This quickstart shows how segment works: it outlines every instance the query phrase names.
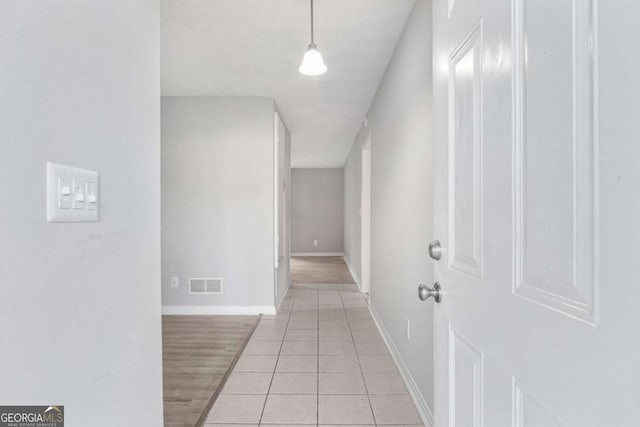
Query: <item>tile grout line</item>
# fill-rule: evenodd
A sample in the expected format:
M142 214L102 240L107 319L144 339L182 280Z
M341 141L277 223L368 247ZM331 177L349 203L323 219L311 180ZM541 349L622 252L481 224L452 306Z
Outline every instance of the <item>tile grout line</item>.
M258 425L262 425L262 420L267 403L269 397L272 384L274 379L281 353L284 343L286 334L291 317L293 306L293 301L292 301L287 318L284 332L280 346L279 351L276 358L276 362L274 366L271 379L267 391L258 423ZM295 290L292 294L292 299L295 298Z
M347 323L352 339L352 341L356 355L356 358L358 362L358 367L360 368L360 372L364 386L373 420L375 426L377 426L376 418L372 407L371 400L367 386L364 374L360 360L358 349L355 342L355 338L351 326L351 322L347 313L342 292L339 287L339 293L345 315L347 319Z
M317 357L317 373L316 371L317 384L316 403L317 401L316 420L316 425L318 426L320 425L319 421L320 405L320 395L319 391L320 381L320 338L319 339L320 331L320 311L319 290L316 284L316 293L317 315L317 349L316 353Z
M196 422L195 426L198 427L206 426L206 421L216 401L221 394L228 380L234 372L236 366L242 355L263 317L263 315L259 314L257 323L255 322L250 332L248 337L241 346L238 351L215 391L206 408L202 413Z

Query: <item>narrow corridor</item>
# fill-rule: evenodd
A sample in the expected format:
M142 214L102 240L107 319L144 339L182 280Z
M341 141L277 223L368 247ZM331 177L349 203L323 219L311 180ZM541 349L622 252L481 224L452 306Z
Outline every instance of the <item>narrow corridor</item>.
M206 425L211 426L231 424L255 425L422 425L421 419L390 354L368 310L366 297L358 291L356 285L318 284L299 284L291 286L278 315L263 317L207 418Z

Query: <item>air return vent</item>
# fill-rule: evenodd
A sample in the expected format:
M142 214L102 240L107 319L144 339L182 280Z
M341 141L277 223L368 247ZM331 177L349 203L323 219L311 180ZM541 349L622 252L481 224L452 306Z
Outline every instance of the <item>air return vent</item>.
M189 293L194 294L223 294L223 278L189 278Z

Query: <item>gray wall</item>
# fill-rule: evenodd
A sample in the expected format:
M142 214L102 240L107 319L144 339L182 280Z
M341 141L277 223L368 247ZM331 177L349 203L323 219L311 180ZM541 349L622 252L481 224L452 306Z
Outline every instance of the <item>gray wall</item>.
M152 0L127 0L93 1L59 0L51 2L17 0L0 2L0 56L2 64L0 83L0 190L0 270L2 274L0 322L0 357L2 361L0 400L3 404L65 404L66 426L129 426L162 426L161 324L160 309L160 177L159 2ZM101 220L94 223L46 223L45 189L47 160L100 171Z
M342 168L320 169L292 169L292 253L333 252L343 252L343 217L344 211L343 207L344 197L343 187L344 172ZM318 240L318 246L314 246L313 240Z
M362 128L345 166L345 253L353 266L360 266L359 219L361 146L370 131L372 138L372 239L371 304L382 320L409 369L429 407L433 406L433 345L432 332L433 304L420 302L415 294L419 283L431 284L432 278L432 264L426 252L428 242L432 240L432 143L431 108L432 100L431 49L431 3L427 0L417 0L416 4L368 113L368 128ZM412 337L410 341L405 338L405 317L411 320Z
M274 105L272 99L247 97L162 97L162 301L164 306L274 306L274 162L273 125ZM188 288L188 277L224 277L224 295L189 295ZM171 288L170 282L172 276L180 277L180 288Z

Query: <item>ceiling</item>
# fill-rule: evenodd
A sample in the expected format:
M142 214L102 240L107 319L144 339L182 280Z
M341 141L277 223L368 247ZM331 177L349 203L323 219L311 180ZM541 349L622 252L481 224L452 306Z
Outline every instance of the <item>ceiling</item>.
M315 40L329 70L324 76L304 77L297 70L309 41L309 0L163 0L161 66L162 93L166 96L221 95L270 97L274 99L292 135L292 167L342 167L384 72L415 0L315 0Z

